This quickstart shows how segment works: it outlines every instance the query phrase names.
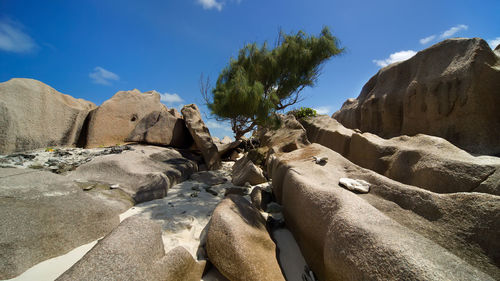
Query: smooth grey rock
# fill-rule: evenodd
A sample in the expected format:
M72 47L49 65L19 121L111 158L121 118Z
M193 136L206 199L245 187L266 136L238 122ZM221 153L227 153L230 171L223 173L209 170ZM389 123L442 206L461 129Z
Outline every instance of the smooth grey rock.
M119 184L118 189L122 190L134 199L135 203L143 202L164 197L170 187L189 178L192 173L196 172L198 168L196 163L183 157L179 152L173 149L153 146L135 146L134 151L127 151L120 154L101 156L79 167L67 176L75 179L106 183L112 185Z
M186 249L180 247L176 248L165 254L161 233L161 225L149 219L134 216L126 219L115 229L100 241L79 261L59 277L57 281L70 280L111 280L171 280L175 281L190 280L200 280L206 262L196 262Z
M77 247L95 240L111 231L119 222L119 214L131 206L131 202L121 198L119 194L110 194L106 197L99 193L85 192L75 183L71 179L45 171L25 169L1 168L0 173L0 244L0 279L7 279L15 277L34 265L47 259L62 255Z

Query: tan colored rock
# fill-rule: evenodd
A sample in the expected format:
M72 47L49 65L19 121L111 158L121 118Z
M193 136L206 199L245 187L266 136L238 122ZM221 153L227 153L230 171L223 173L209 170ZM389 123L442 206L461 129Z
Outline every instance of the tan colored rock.
M402 135L415 135L421 133L444 138L461 148L474 153L494 155L500 154L500 117L498 113L500 81L500 73L498 69L500 57L495 54L484 40L477 38L470 39L457 38L446 40L419 52L407 61L395 63L383 68L366 83L357 99L349 99L333 117L349 128L358 128L365 132L370 132L386 138Z
M354 163L395 180L439 193L464 192L483 192L500 195L500 183L496 179L500 173L500 158L488 156L473 156L441 138L419 134L411 137L403 136L388 139L384 139L369 133L358 133L353 130L346 128L334 119L327 116L312 117L301 121L306 129L309 140L327 147L341 154Z
M294 116L290 115L280 115L281 123L282 123L280 128L276 130L261 129L258 133L261 144L261 146L266 146L273 150L274 153L284 153L292 151L310 144L307 138L306 132L302 125L296 120Z
M182 148L188 148L193 142L193 140L185 125L185 123L181 116L177 116L165 110L161 111L154 111L147 115L138 122L134 130L130 134L126 141L143 143L166 146L170 146Z
M293 233L308 264L320 280L497 280L500 276L499 262L500 244L497 238L500 234L499 222L500 197L488 194L472 193L437 194L412 186L402 184L351 163L339 154L319 144L313 144L307 147L272 157L273 191L280 190L278 199L282 204L287 226ZM357 194L338 186L339 178L350 178L366 180L371 187L369 194ZM314 164L312 156L326 155L330 160L323 166Z
M178 246L166 254L165 259L167 273L163 280L174 281L199 281L202 277L206 264L205 260L200 261L196 261L190 253L182 246Z
M193 138L196 145L202 154L208 169L213 170L219 169L221 166L221 162L217 147L214 143L210 134L209 130L206 126L201 117L198 107L194 103L189 105L185 105L181 111L185 121L187 127Z
M224 136L222 140L220 142L223 144L229 144L233 142L233 140L228 136Z
M0 84L0 154L4 154L53 146L72 146L77 144L81 133L84 122L89 112L96 106L92 103L81 99L77 99L59 92L44 83L31 79L16 78Z
M210 221L208 227L207 242L206 246L208 257L211 262L224 276L233 281L267 281L265 280L274 281L285 280L281 272L276 255L276 247L267 231L264 218L260 214L248 201L241 196L235 195L228 195L216 208Z
M239 186L243 186L247 182L251 184L251 185L255 185L266 182L267 180L263 173L263 171L257 166L246 156L235 162L233 166L232 173L232 183Z
M86 145L89 147L106 146L114 145L125 142L141 120L153 112L160 112L168 110L160 101L160 95L155 91L141 93L139 90L135 89L131 91L122 91L118 92L110 99L106 101L91 113L89 121L88 130L87 141Z
M231 155L234 150L240 146L241 142L241 140L237 140L237 141L226 143L220 143L214 142L216 145L221 159L225 159L230 158Z
M59 277L57 281L70 280L165 280L179 281L190 280L200 280L206 262L196 262L188 251L181 247L176 248L165 254L161 233L161 227L156 221L134 216L124 220L121 224L99 242L79 261Z

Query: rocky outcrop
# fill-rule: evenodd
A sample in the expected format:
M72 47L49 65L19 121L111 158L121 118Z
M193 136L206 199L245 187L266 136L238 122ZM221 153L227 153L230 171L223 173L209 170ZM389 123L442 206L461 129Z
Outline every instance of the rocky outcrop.
M263 281L270 280L275 281L284 280L276 256L276 246L267 232L265 220L261 215L247 200L240 196L236 195L230 195L217 206L209 223L208 228L206 249L210 261L224 276L233 281L243 280L248 281Z
M181 116L177 116L165 110L163 111L154 111L147 115L138 122L134 130L133 130L125 141L144 143L165 146L171 146L181 148L188 148L193 142L193 140L185 125L185 123Z
M500 234L500 197L488 194L470 193L438 194L391 180L372 171L361 168L347 160L337 153L321 145L313 144L307 147L284 154L271 156L269 161L276 198L282 203L286 224L293 233L308 264L320 280L496 280L500 277L500 245L497 238ZM369 194L357 194L338 186L340 178L362 179L370 184ZM324 165L315 164L313 157L326 157L330 160Z
M50 172L25 169L1 168L0 174L0 234L0 279L7 279L17 276L32 266L44 260L64 254L77 247L95 240L105 235L119 224L119 214L131 206L131 202L123 199L118 191L109 191L105 194L99 193L85 192L75 183L63 176L54 174Z
M255 185L266 182L267 180L263 173L263 171L257 166L246 156L235 162L232 171L232 183L239 186L243 186L247 182L251 184L251 185Z
M384 139L369 133L360 133L346 128L334 119L327 116L320 116L301 120L307 132L309 140L327 147L341 154L354 163L400 182L420 187L437 193L466 192L483 192L500 195L500 183L494 179L500 172L500 158L487 156L480 156L476 157L456 147L444 139L420 134L411 137L403 136L388 139Z
M280 115L281 124L279 129L274 130L261 128L258 132L261 146L265 146L269 148L274 153L285 153L290 152L299 148L304 147L310 144L307 138L306 132L302 125L297 121L293 115Z
M221 167L221 162L217 147L214 143L208 129L204 123L201 117L198 107L194 104L190 104L183 107L181 111L185 121L188 129L192 136L197 147L201 152L208 168L208 169L213 170L217 169Z
M85 119L89 111L96 107L93 103L81 99L77 99L59 92L44 83L31 79L22 79L16 78L0 84L0 154L4 154L54 146L73 146L78 142Z
M119 144L125 142L143 118L147 117L155 112L162 112L167 110L165 106L160 102L160 95L155 91L142 93L136 89L131 91L122 91L118 92L110 99L106 101L96 109L91 112L89 117L87 139L86 143L87 147L107 146Z
M181 247L172 250L165 255L161 233L161 228L159 224L150 220L138 217L131 217L126 219L115 229L100 241L79 261L57 279L58 281L69 280L170 280L176 281L191 280L200 280L206 262L196 262L190 254Z
M474 153L496 155L500 154L498 142L500 138L500 117L498 113L500 81L500 57L493 52L485 41L479 38L469 39L448 39L418 53L407 61L396 63L383 68L366 83L357 99L349 99L333 117L347 127L373 133L385 138L422 133L444 138L461 148Z
M109 185L113 188L122 190L132 198L135 203L143 202L164 197L170 187L189 178L192 173L196 172L198 167L196 163L183 157L179 152L174 149L150 146L134 146L133 150L126 151L117 155L108 155L96 158L89 162L79 167L67 176L81 182L94 182L105 183Z

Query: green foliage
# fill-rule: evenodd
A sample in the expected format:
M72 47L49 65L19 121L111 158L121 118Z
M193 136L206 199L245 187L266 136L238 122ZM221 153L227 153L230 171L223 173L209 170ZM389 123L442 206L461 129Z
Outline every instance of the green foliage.
M317 116L317 112L314 109L306 107L301 107L300 109L296 109L289 112L287 113L294 115L296 119L300 119L308 117L312 117Z
M232 58L228 66L221 71L215 87L209 94L207 88L203 89L202 84L202 92L212 114L223 120L230 120L237 140L247 132L253 130L255 126L275 126L280 123L274 114L300 101L300 93L305 87L314 85L320 73L320 66L333 56L341 54L344 49L339 47L338 41L330 32L326 26L319 36L307 36L303 31L290 35L280 32L277 46L273 49L269 49L267 43L259 46L255 43L249 44L240 50L237 59Z

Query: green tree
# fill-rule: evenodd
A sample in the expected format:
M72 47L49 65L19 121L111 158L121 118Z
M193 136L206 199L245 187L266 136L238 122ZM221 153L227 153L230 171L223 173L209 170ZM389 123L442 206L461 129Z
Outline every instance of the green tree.
M257 126L272 126L278 124L276 114L289 106L301 101L301 91L308 86L313 86L319 77L322 65L333 56L341 54L345 49L339 47L338 39L325 26L319 36L309 36L301 31L295 34L285 34L280 31L275 48L269 49L266 42L261 46L255 43L249 44L240 50L237 59L231 58L230 62L222 71L217 80L215 88L209 90L209 83L201 80L202 94L212 114L216 116L218 120L230 120L233 131L236 139L240 139L244 134L251 131Z

